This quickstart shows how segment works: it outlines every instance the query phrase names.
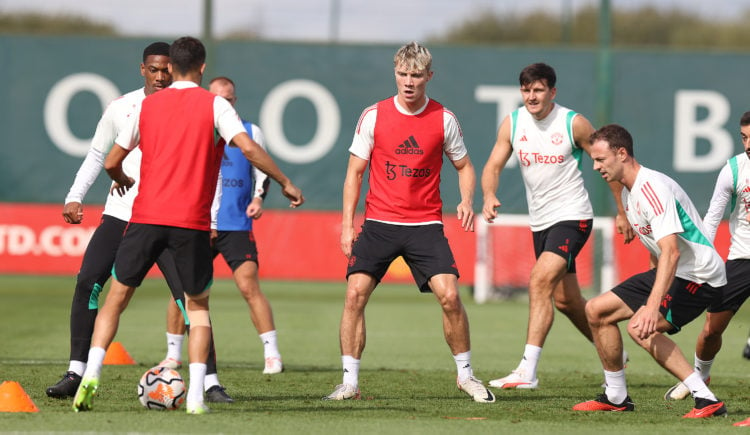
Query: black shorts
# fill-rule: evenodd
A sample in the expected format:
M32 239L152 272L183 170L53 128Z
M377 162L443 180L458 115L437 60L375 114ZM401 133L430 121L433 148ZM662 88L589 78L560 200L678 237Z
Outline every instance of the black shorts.
M582 249L589 237L592 230L593 222L592 218L587 220L571 221L561 221L544 230L532 233L535 253L537 260L545 250L554 253L567 260L567 273L576 273L576 266L575 259Z
M352 254L348 264L346 275L347 279L352 273L363 272L372 275L379 283L382 279L390 265L398 256L402 256L409 268L415 281L421 292L431 292L428 282L431 277L440 274L451 274L459 276L455 261L447 239L444 234L442 224L433 224L412 226L404 225L388 224L376 221L366 220L359 235L353 245Z
M213 273L213 258L210 245L210 236L208 231L147 224L129 223L117 253L112 271L112 275L120 282L129 286L138 287L159 256L166 251L171 254L174 261L174 270L183 286L182 290L189 295L198 295L210 287Z
M220 252L229 266L233 272L248 260L258 264L258 255L256 242L252 231L219 231L218 236L213 243L213 256L216 257Z
M679 332L682 327L697 317L713 302L721 297L721 288L715 288L707 284L700 284L676 277L672 285L660 305L660 312L673 327L668 333L673 334ZM656 277L656 269L651 270L633 276L612 289L612 292L625 302L632 311L636 312L641 306L645 305L650 294Z
M715 313L725 311L733 311L735 314L750 295L750 260L746 259L727 260L726 265L727 284L723 288L721 299L707 308L709 313Z

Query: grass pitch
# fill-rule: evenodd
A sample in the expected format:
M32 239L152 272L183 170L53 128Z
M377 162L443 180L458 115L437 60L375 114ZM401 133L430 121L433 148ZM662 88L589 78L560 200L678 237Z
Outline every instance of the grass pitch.
M42 432L351 434L388 433L438 434L480 432L511 433L717 433L743 430L730 424L750 416L750 362L741 357L750 321L747 307L740 311L724 336L724 346L712 371L712 390L727 403L730 417L693 421L680 418L692 408L692 401L666 402L661 396L676 381L628 338L624 341L631 358L627 370L629 392L637 407L633 413L583 413L570 411L573 405L601 393L602 371L595 351L559 313L542 355L539 390L496 391L497 403L477 404L455 387L455 366L442 334L440 309L433 296L419 294L414 286L380 285L367 308L368 343L362 361L360 379L363 401L325 402L320 399L341 381L338 333L345 283L265 282L261 284L273 307L286 372L278 375L262 375L262 347L249 318L249 312L232 281L218 281L212 290L211 305L221 381L237 403L212 405L211 415L186 416L183 409L172 412L147 411L137 400L137 384L141 374L165 355L165 310L169 294L162 280L147 280L137 292L122 319L117 337L139 365L103 367L102 383L91 412L73 413L70 400L47 399L43 389L57 381L67 368L69 344L69 310L75 277L30 277L0 276L0 380L17 380L39 408L39 413L0 413L0 432ZM527 304L524 299L475 305L466 289L462 293L471 324L472 360L476 376L486 381L505 375L518 364L525 340ZM702 317L674 337L690 360Z

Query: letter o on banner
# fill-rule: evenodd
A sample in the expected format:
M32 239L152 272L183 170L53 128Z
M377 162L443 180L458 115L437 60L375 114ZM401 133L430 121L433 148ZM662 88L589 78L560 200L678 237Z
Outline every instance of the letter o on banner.
M310 163L321 158L333 148L339 134L341 120L338 105L333 95L319 83L309 80L290 80L273 88L266 97L260 109L260 124L268 143L268 147L271 152L286 162L298 164ZM317 124L314 136L307 144L297 145L290 142L284 132L283 115L287 105L295 98L304 98L309 100L313 105L317 113Z
M55 84L48 94L44 108L44 122L47 133L54 144L62 151L72 156L83 157L88 153L91 138L82 139L75 136L69 128L67 115L70 102L75 95L80 92L90 92L98 97L104 110L109 103L120 95L119 89L109 80L97 74L91 73L78 73L67 76Z

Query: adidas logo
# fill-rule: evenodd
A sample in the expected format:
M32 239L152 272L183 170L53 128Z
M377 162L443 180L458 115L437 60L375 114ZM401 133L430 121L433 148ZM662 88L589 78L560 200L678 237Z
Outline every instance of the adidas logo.
M404 154L421 155L425 153L419 146L416 140L413 135L406 140L402 143L397 146L395 153L398 154Z
M525 135L521 135L523 136L518 140L521 142L527 142L528 140L526 136Z

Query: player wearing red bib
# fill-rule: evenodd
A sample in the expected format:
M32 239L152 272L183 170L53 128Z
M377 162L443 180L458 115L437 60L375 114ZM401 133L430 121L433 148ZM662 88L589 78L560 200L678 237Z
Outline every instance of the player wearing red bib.
M176 40L170 47L170 70L174 79L173 86L144 99L140 112L133 115L130 125L121 132L105 161L105 169L116 184L113 189L121 193L132 187L133 181L123 170L122 163L128 152L140 144L142 153L140 189L133 206L132 217L117 253L113 270L113 282L104 304L97 317L87 367L73 403L74 411L90 410L99 382L105 350L115 336L121 314L158 255L165 250L173 253L180 278L185 285L186 310L191 328L189 343L190 381L186 403L187 413L200 414L208 412L203 396L203 386L211 332L208 303L208 292L213 272L213 260L209 238L211 204L216 186L223 149L216 139L215 134L239 147L250 161L282 186L282 193L291 200L290 205L295 208L304 202L301 192L279 169L267 153L250 139L238 115L229 102L199 87L205 67L205 48L199 40L188 36Z
M461 201L457 208L458 218L466 231L473 231L473 194L476 182L474 169L465 147L459 125L454 115L425 94L426 87L433 75L429 50L413 41L400 48L394 58L397 95L366 108L358 123L350 150L350 158L344 184L341 249L349 260L347 272L347 289L340 329L340 341L343 369L343 382L324 400L345 400L359 397L358 379L360 360L365 344L365 307L369 298L393 261L400 256L406 261L420 290L433 293L441 303L445 338L452 352L458 370L457 385L477 402L494 402L494 395L474 376L470 362L469 322L457 289L458 270L442 226L442 204L439 188L442 163L444 153L458 172ZM366 201L365 222L358 236L354 227L354 218L364 176L369 163L369 187Z

